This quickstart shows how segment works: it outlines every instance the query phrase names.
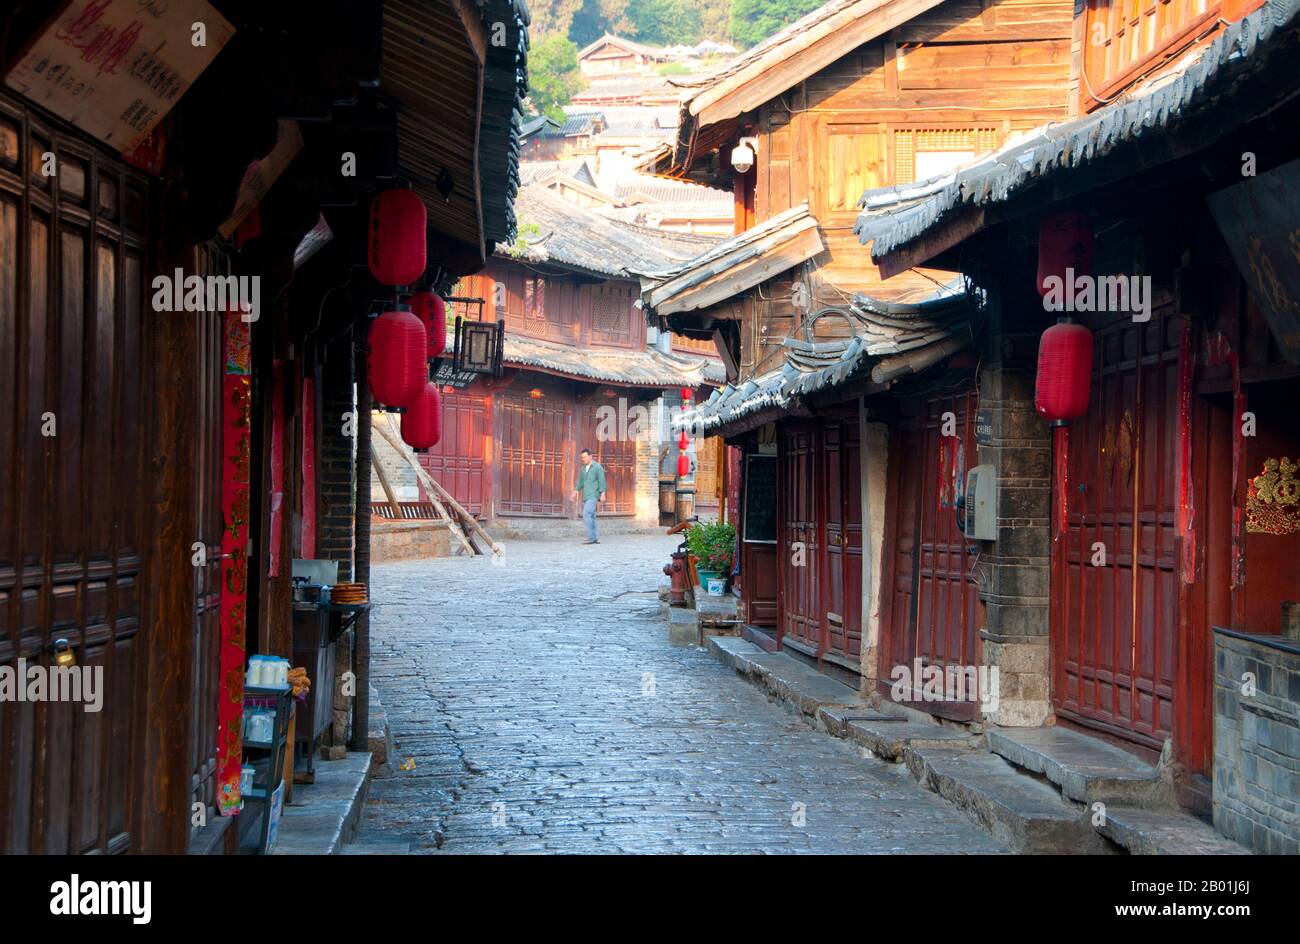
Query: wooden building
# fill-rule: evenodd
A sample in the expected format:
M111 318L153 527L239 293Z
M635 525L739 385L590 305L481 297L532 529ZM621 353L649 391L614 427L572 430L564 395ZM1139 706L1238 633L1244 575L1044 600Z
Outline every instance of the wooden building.
M579 51L577 57L581 74L590 79L639 74L653 73L656 65L667 61L669 57L664 50L606 33Z
M505 321L504 376L445 393L442 441L420 459L426 470L472 513L504 528L528 531L574 531L581 508L571 497L581 449L590 448L607 472L608 498L598 511L609 527L658 525L661 452L670 442L660 397L667 390L706 390L726 379L721 359L704 351L680 350L648 337L646 320L639 308L635 271L679 261L699 252L711 240L620 223L577 205L540 183L522 188L515 204L522 235L515 244L502 247L482 271L460 281L454 297L484 302L454 302L451 311L464 317ZM682 347L701 348L682 338Z
M642 301L670 329L713 340L736 365L737 380L706 407L708 426L738 447L737 467L778 462L780 490L768 497L771 537L742 542L740 587L751 638L875 676L871 625L888 616L876 602L880 579L863 547L883 535L885 474L865 458L862 394L897 388L877 406L882 421L915 437L951 408L967 430L974 421L965 414L975 376L958 353L970 336L966 304L948 299L952 270L920 266L886 279L861 251L853 231L858 199L867 187L904 186L967 161L1068 112L1072 4L1060 0L995 2L836 0L809 14L712 75L671 80L684 87L675 145L647 155L645 168L729 188L734 194L736 236L688 264L646 275ZM938 593L968 615L951 642L936 642L934 656L966 658L977 627L972 595L963 576L963 543L949 515L919 516L919 506L888 519L916 529L914 537L901 534L911 568L929 571ZM923 489L938 488L938 476L921 473L934 456L905 447L916 468L893 472L895 480ZM850 387L830 356L883 379ZM936 364L943 383L908 378ZM862 483L869 474L881 480L868 492Z
M0 116L0 596L0 670L50 666L64 639L78 666L104 670L102 711L69 702L0 700L0 850L12 853L233 852L238 792L245 657L253 654L292 655L291 560L300 557L333 559L343 579L368 580L369 465L354 465L350 417L368 411L363 335L375 301L390 295L366 273L367 209L376 188L404 183L420 194L428 212L428 280L445 288L515 237L512 198L518 180L515 114L526 91L527 12L511 0L276 3L190 0L149 10L74 1L21 4L5 11ZM349 653L360 691L352 712L353 741L366 744L367 627L361 617ZM232 277L240 296L205 294L214 277ZM102 56L128 56L143 68L121 70ZM207 47L191 44L193 22L207 26ZM488 42L489 24L505 24L507 43ZM195 297L180 294L190 280L204 279ZM108 35L133 37L134 47L104 42Z
M1090 5L1076 20L1080 36L1099 23L1109 29L1109 46L1080 48L1081 115L910 193L868 192L857 230L886 274L924 263L957 264L987 301L981 328L978 461L997 474L998 539L981 545L982 663L1016 665L1002 701L1018 714L1110 739L1168 769L1181 803L1212 815L1221 832L1262 852L1297 852L1293 781L1272 771L1296 767L1296 693L1271 682L1298 662L1293 598L1300 584L1300 517L1293 457L1300 449L1300 427L1289 407L1300 393L1300 350L1294 299L1300 276L1294 252L1300 158L1291 129L1297 120L1294 62L1300 36L1294 2L1203 9L1159 7L1159 17L1118 24ZM1093 331L1092 379L1087 411L1079 420L1051 431L1033 414L1034 352L1052 318L1035 290L1045 215L1084 210L1096 235L1095 266L1081 275L1146 290L1119 305L1080 307L1072 316ZM1125 58L1124 30L1149 28L1141 56ZM1253 666L1269 679L1255 690Z

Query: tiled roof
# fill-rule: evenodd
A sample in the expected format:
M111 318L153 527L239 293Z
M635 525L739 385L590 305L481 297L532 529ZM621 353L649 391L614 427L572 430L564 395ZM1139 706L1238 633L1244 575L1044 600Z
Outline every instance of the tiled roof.
M970 342L976 309L957 282L919 303L886 302L857 293L845 308L824 309L806 323L803 338L785 338L786 360L779 367L737 385L726 384L693 410L684 412L674 425L711 432L726 432L728 427L763 413L803 412L801 398L867 374L881 389L933 365L958 352ZM815 322L828 317L840 318L848 324L852 333L840 340L818 340Z
M811 215L807 204L803 203L779 214L737 235L718 241L704 252L688 260L669 267L633 270L641 275L642 299L646 306L662 315L703 308L732 297L816 255L825 249L816 221ZM773 260L779 258L783 260L783 269L773 272Z
M517 366L537 368L572 377L633 386L670 388L682 386L697 387L705 383L717 384L725 379L725 370L718 358L674 352L666 354L654 348L638 351L601 348L579 348L508 332L505 338L503 359L505 363Z
M536 225L541 232L527 237L528 246L516 256L503 249L498 254L534 263L548 263L607 277L635 278L634 272L677 265L715 244L717 238L642 227L617 221L575 204L538 184L522 188L516 200L516 211L522 224Z

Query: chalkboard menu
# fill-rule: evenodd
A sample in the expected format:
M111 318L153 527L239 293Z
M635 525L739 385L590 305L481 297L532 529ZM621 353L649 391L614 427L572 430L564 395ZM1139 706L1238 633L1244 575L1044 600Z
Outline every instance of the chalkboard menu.
M743 539L746 543L776 543L777 515L777 463L775 455L753 454L746 457L744 502Z

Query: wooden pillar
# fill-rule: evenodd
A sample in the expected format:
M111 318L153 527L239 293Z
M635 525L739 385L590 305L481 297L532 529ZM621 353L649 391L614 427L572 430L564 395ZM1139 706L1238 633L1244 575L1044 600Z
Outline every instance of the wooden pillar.
M372 399L367 379L367 351L364 340L359 339L355 346L355 376L357 380L357 403L354 510L354 581L370 584L370 554ZM369 706L369 614L361 612L355 625L354 664L356 691L353 708L351 750L360 751L368 749Z
M144 568L141 608L143 654L138 703L139 761L132 768L133 853L184 854L188 846L190 794L194 608L195 573L191 558L196 529L194 497L198 476L192 458L196 451L197 405L188 383L198 369L198 324L194 315L150 311L146 313L147 347L142 362L151 366L148 391L146 478L140 487L146 492ZM165 244L159 247L157 271L170 272L175 267L196 271L193 246L167 252Z

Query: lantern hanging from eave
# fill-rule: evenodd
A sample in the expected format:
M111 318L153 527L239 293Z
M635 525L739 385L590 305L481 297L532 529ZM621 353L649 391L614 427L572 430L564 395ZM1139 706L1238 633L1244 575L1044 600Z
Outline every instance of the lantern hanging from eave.
M441 433L441 395L437 384L428 381L420 394L401 417L401 435L403 440L417 452L422 452L439 443Z
M1061 280L1058 290L1062 288L1067 290L1068 269L1075 276L1092 274L1094 254L1094 234L1090 215L1081 211L1067 211L1045 215L1040 225L1038 255L1037 286L1040 295L1046 296L1052 288L1045 282L1053 276Z
M681 391L681 396L684 401L688 401L692 399L693 395L691 388L686 387L682 387L680 393Z
M1089 403L1093 354L1093 335L1084 325L1063 319L1045 331L1040 340L1035 391L1035 406L1038 412L1053 425L1062 425L1083 416L1087 411Z
M425 326L429 337L428 358L437 358L444 352L446 345L446 309L444 300L433 291L423 291L412 294L410 302L412 310Z
M421 277L426 267L427 213L423 203L417 194L407 189L389 189L376 194L371 203L368 238L368 262L371 273L382 284L395 286L411 284Z
M682 430L679 434L678 443L678 449L684 451L688 449L689 445L689 442L686 431Z
M691 469L689 456L686 452L682 452L678 455L677 462L677 474L680 479L689 476Z
M376 401L386 407L399 409L411 406L424 390L428 373L427 359L428 335L422 322L409 310L386 311L375 319L370 328L369 341L370 352L368 366L370 389Z

